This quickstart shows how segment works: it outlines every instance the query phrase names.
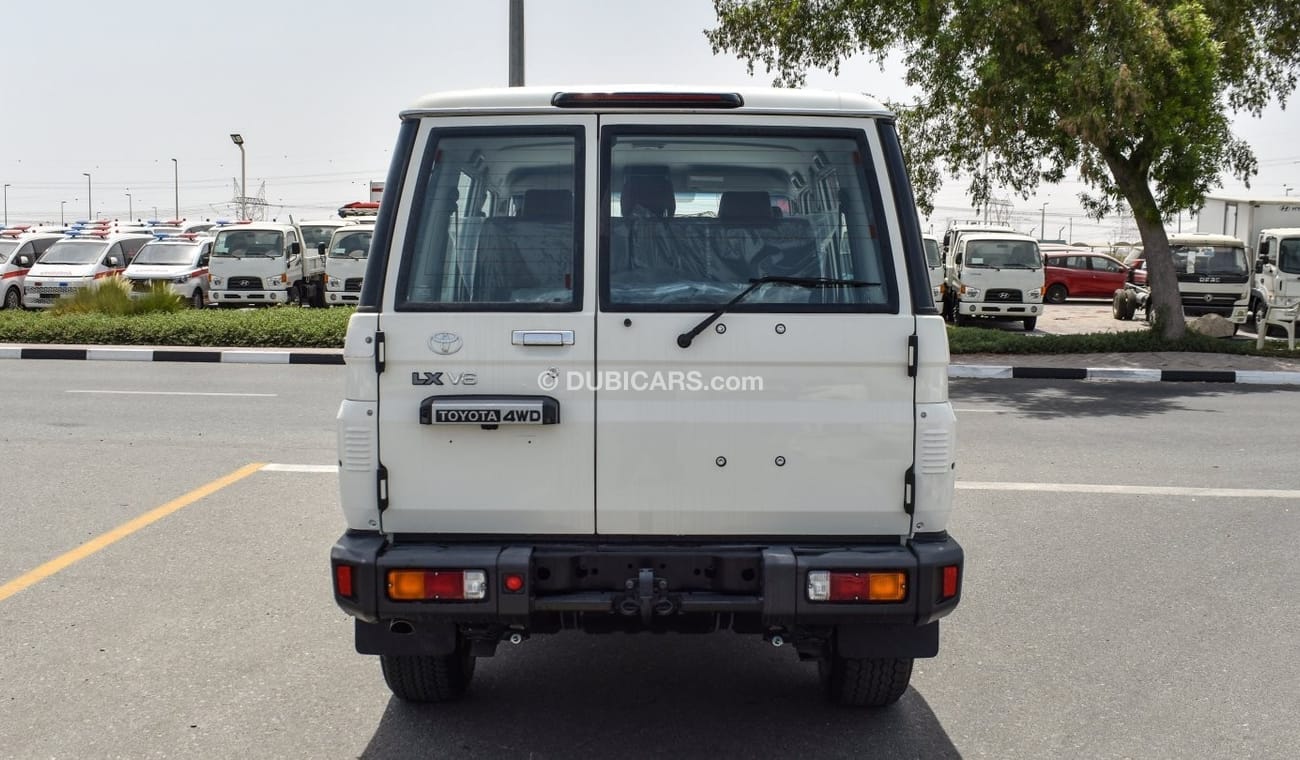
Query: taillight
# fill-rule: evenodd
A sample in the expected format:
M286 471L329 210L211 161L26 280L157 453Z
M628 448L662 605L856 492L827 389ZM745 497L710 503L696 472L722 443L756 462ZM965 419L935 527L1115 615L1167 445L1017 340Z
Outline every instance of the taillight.
M347 598L353 598L354 594L353 583L353 569L351 565L341 564L335 566L334 570L335 590L338 595Z
M387 575L387 588L389 598L396 601L455 600L483 600L486 596L486 573L480 570L390 570Z
M833 571L820 570L808 572L807 594L809 601L849 602L901 602L907 598L907 576L905 572L893 571Z
M941 567L941 591L939 601L945 601L954 597L958 594L960 581L960 571L959 566L955 565Z

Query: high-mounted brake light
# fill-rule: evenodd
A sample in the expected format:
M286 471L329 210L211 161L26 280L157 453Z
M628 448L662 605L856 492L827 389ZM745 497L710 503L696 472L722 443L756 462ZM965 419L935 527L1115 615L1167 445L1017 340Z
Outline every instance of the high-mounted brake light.
M692 108L725 109L738 108L744 105L742 96L737 93L683 93L661 92L558 92L553 96L552 105L560 108L599 107L636 108Z
M809 601L850 602L901 602L907 599L907 576L905 572L895 571L834 571L818 570L808 572L807 594Z
M486 597L486 573L481 570L390 570L387 575L388 598L397 601L442 601L481 600Z

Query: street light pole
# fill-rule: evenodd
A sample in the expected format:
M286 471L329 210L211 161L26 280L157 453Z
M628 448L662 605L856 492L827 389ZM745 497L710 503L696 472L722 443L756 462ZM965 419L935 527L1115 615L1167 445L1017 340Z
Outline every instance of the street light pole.
M128 199L128 221L134 221L133 210L132 194L129 192L124 193Z
M1040 240L1045 238L1045 209L1047 204L1045 201L1040 208L1040 224L1039 228L1040 232Z
M94 221L93 205L91 193L91 173L87 172L83 172L83 175L87 177L88 195L88 210L87 221Z
M241 176L239 201L240 205L240 219L247 219L246 168L246 155L242 135L238 133L230 133L231 141L238 146L241 156Z
M6 183L3 185L4 207L3 211L4 213L4 223L7 227L8 224L7 205L7 190L11 185L10 183Z
M175 206L175 219L180 219L179 210L179 194L178 171L178 163L176 158L170 158L174 165L174 184ZM155 218L157 215L155 210L155 212Z
M60 202L60 226L65 226L65 208L67 201L62 199Z

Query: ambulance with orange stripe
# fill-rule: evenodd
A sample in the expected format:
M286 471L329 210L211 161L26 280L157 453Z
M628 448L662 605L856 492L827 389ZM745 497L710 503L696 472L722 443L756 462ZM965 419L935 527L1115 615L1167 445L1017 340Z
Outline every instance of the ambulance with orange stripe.
M140 248L155 237L137 227L120 226L114 222L76 222L64 237L53 244L35 263L27 274L23 292L23 305L28 308L50 308L62 296L69 295L102 279L123 273Z
M195 308L203 308L207 303L209 262L213 239L196 233L156 234L156 239L144 245L127 268L124 275L131 284L132 295L136 297L146 294L158 283L164 284Z
M13 225L0 228L0 309L17 309L22 307L22 295L26 276L36 259L54 243L64 237L62 227L55 231L49 228L41 228L28 225Z

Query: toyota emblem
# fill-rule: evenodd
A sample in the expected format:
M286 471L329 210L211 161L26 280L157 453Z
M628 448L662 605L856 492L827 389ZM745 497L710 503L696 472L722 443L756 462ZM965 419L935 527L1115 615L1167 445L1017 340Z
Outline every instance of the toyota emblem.
M435 334L429 339L428 344L431 350L440 355L448 355L456 353L461 349L463 342L460 336L454 333L448 332L440 332Z

